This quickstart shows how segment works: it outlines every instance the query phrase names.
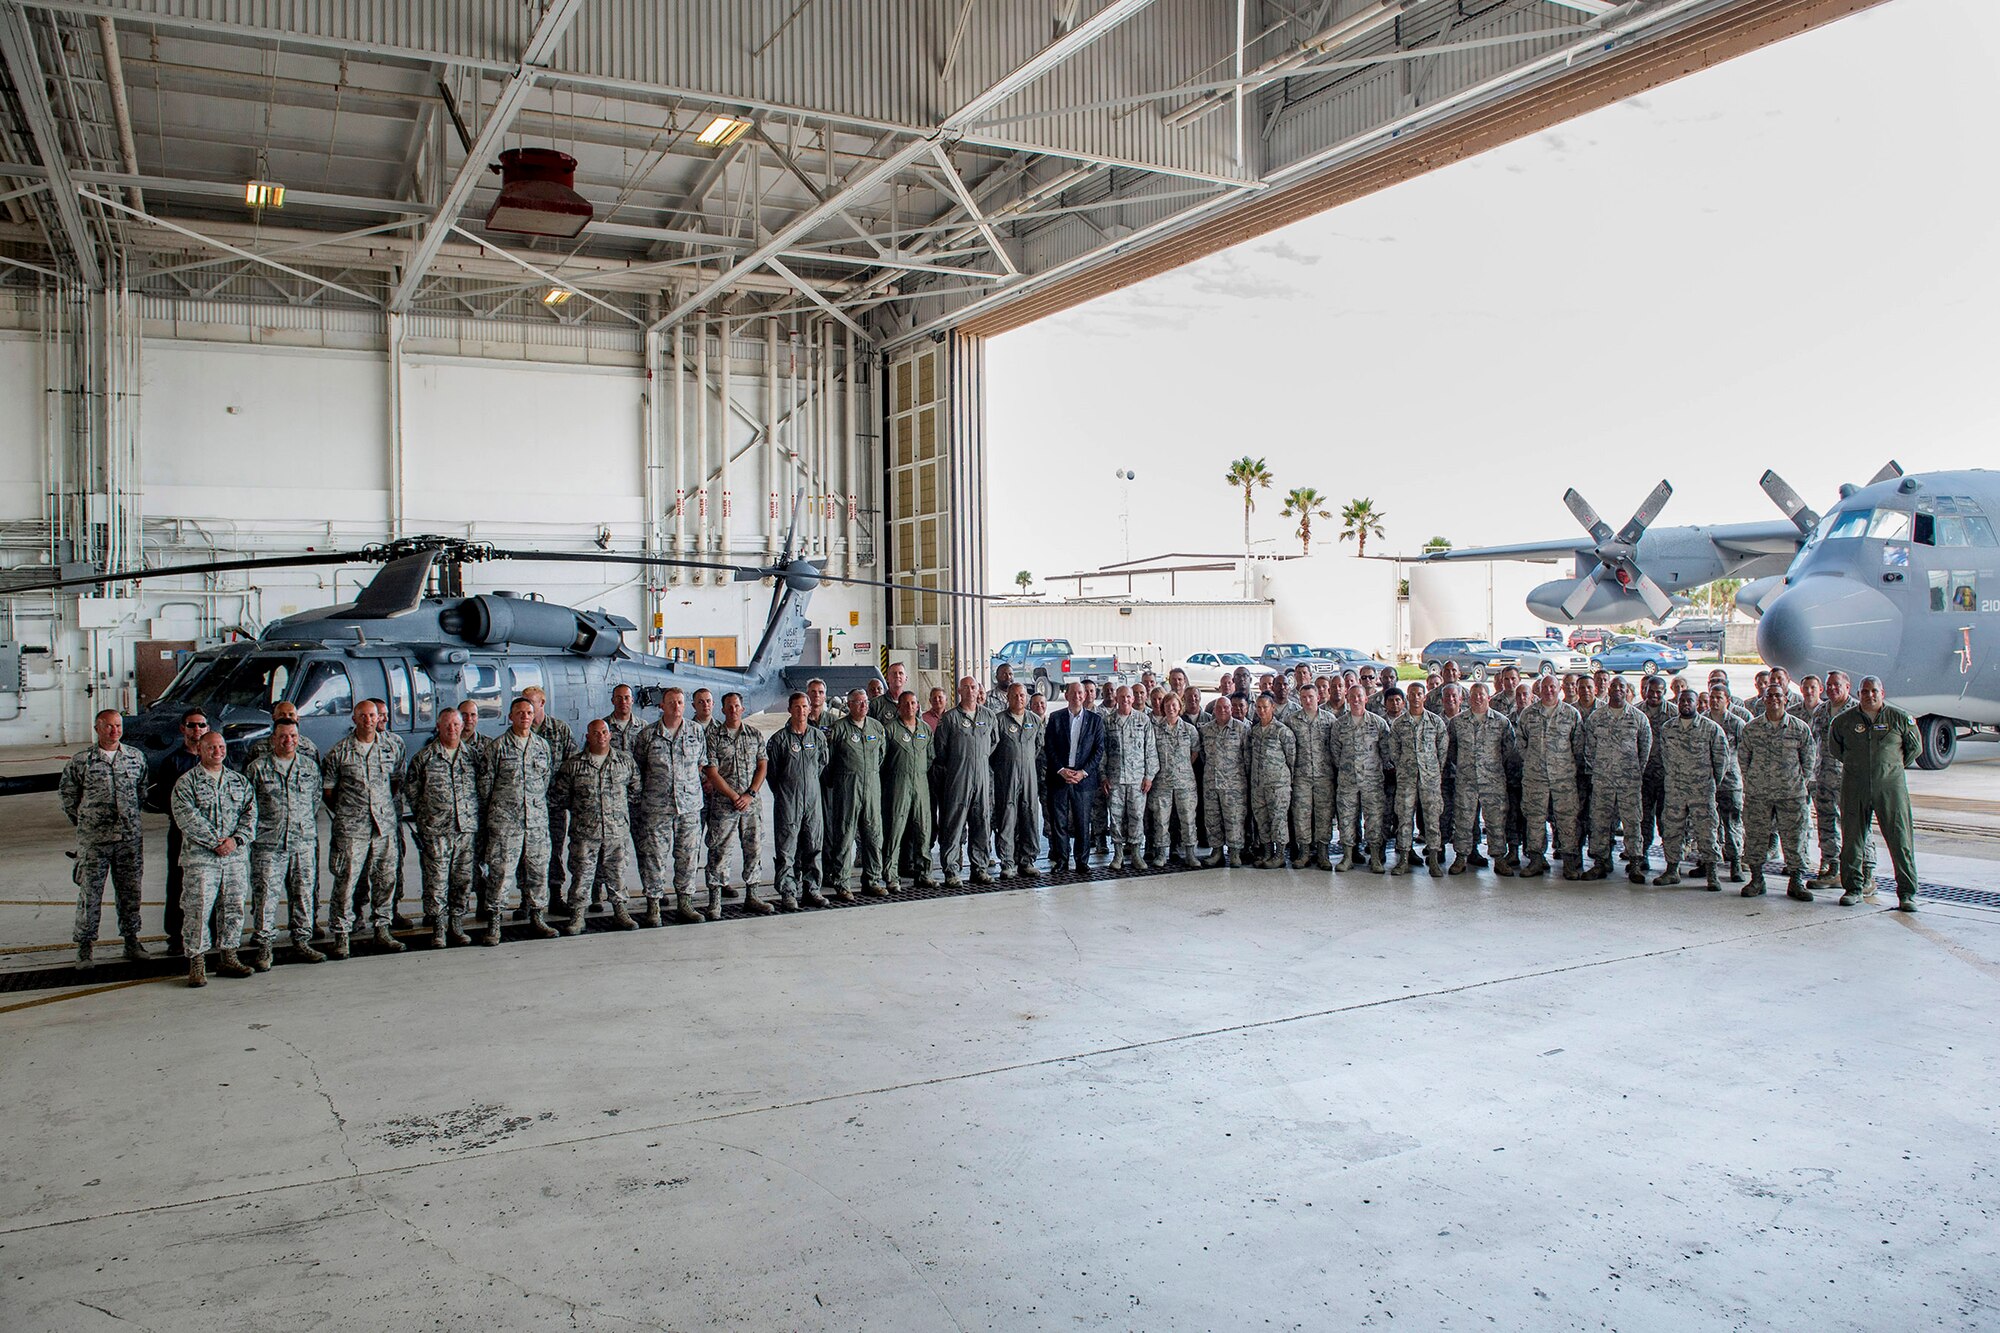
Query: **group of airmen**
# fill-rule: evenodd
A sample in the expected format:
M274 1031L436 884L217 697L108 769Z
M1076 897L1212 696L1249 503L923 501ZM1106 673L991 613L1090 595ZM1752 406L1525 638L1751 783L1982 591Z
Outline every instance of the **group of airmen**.
M77 965L90 967L108 878L128 959L150 956L140 938L141 810L150 798L171 813L166 925L170 952L187 956L190 985L204 985L211 942L225 977L269 970L280 902L298 961L346 958L355 933L399 952L406 826L413 835L432 946L497 944L510 901L535 937L580 933L597 902L618 928L720 919L725 897L760 915L924 887L985 884L1055 871L1202 865L1412 873L1420 856L1430 872L1606 879L1620 850L1631 882L1646 883L1656 838L1664 867L1651 884L1679 885L1684 866L1713 890L1723 869L1746 897L1766 893L1764 864L1776 845L1793 899L1838 885L1848 906L1873 889L1869 823L1878 824L1894 865L1899 908L1912 911L1917 888L1904 770L1918 752L1915 723L1868 677L1853 697L1841 672L1792 684L1782 669L1757 674L1757 696L1739 703L1719 669L1700 690L1680 678L1644 677L1635 701L1626 679L1603 672L1464 682L1452 663L1423 681L1398 682L1390 671L1227 677L1207 696L1177 671L1106 689L1074 681L1059 702L1038 697L1001 667L990 692L969 675L921 704L898 663L836 708L819 680L789 698L785 722L762 735L735 693L663 691L656 720L641 721L629 686L616 687L611 715L589 722L581 746L536 689L512 701L504 733L482 737L474 701L441 712L434 735L408 756L379 699L356 705L351 733L319 754L284 703L238 772L201 712L188 712L169 790L149 794L146 764L111 709L97 715L95 743L71 759L60 782L63 811L77 829ZM769 897L760 895L761 799L769 788L775 863ZM319 949L320 809L329 814L327 948ZM644 908L635 918L625 888L626 848L634 849ZM1808 876L1807 836L1817 830L1817 872ZM1085 758L1075 743L1086 731L1100 738Z

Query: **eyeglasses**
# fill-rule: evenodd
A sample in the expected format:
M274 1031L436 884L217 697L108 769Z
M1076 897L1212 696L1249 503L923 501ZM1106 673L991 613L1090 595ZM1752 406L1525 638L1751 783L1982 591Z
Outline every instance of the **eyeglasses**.
M204 721L189 721L182 724L182 730L206 731L209 725Z

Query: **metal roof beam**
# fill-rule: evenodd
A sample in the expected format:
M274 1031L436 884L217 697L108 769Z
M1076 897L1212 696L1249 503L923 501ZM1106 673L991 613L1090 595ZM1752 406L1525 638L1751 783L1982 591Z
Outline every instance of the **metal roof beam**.
M584 0L550 0L515 70L506 84L431 219L389 301L388 308L398 314L406 311L429 267L456 226L458 216L534 86L540 68L550 59Z
M79 195L70 174L66 155L26 15L20 3L10 2L0 6L0 58L5 61L20 107L52 191L52 204L61 230L87 287L94 289L104 286L103 271L79 203Z
M321 287L336 290L370 304L376 304L375 297L299 270L257 253L230 244L110 198L85 191L82 195L103 206L167 229L204 244L315 284Z
M864 342L872 347L874 340L868 331L838 306L786 266L776 257L766 260L766 266L795 287L814 304L829 314L857 335Z

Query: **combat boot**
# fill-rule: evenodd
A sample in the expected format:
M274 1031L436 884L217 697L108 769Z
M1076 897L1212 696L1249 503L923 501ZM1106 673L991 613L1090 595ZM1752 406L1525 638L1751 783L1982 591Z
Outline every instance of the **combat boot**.
M970 878L972 883L976 885L991 885L996 882L991 870L983 865L973 868ZM1136 868L1138 858L1136 848L1132 857Z
M1697 869L1704 879L1704 884L1707 891L1719 891L1720 887L1714 863L1710 862L1700 863Z
M1447 873L1441 849L1434 847L1427 852L1426 863L1430 874L1434 877L1442 877Z
M1740 891L1740 896L1747 898L1751 897L1762 896L1768 891L1761 869L1752 874L1748 882Z
M1813 889L1829 889L1837 886L1840 881L1838 866L1823 865L1813 878L1809 886Z
M1550 867L1548 862L1543 852L1537 851L1521 869L1519 873L1525 877L1534 877L1546 874Z
M246 978L252 975L252 969L241 961L235 949L222 949L219 953L216 971L218 975L233 978Z
M1455 876L1465 874L1469 867L1469 858L1463 853L1459 853L1449 866L1448 874Z
M1661 873L1653 878L1651 882L1654 887L1670 887L1679 885L1682 881L1679 872L1678 863L1670 863Z
M662 926L662 902L656 898L647 898L646 903L646 908L640 920L643 925L650 928Z
M87 941L77 944L77 954L75 962L75 969L79 971L89 971L95 966L93 957L94 943Z
M1728 862L1728 877L1730 883L1743 883L1740 860L1736 857L1729 857Z
M1223 847L1217 847L1199 861L1203 868L1215 869L1227 865L1227 850Z
M561 933L565 936L573 937L583 934L586 927L586 909L584 903L580 902L571 905L571 912L568 920L561 929Z
M1383 851L1379 850L1370 855L1367 864L1367 869L1371 872L1379 875L1385 873L1386 867Z
M1119 871L1124 869L1124 854L1122 844L1114 844L1107 867L1110 871Z
M1583 872L1581 878L1587 881L1599 881L1608 879L1610 871L1610 862L1601 860L1593 863L1589 869Z
M204 956L198 953L190 956L187 977L187 984L191 989L207 985Z
M1581 881L1584 877L1581 858L1577 856L1563 857L1562 866L1562 878L1566 881L1574 882Z
M679 892L676 896L676 904L672 916L675 921L685 924L701 923L704 919L702 912L693 905L691 895Z
M545 919L541 908L529 907L528 926L529 933L534 937L546 939L556 938L559 933L557 929L549 925Z
M463 947L471 945L472 939L463 927L463 917L461 913L451 912L446 917L446 942L454 946Z
M499 916L497 912L488 921L486 927L479 940L480 945L488 947L497 946L501 941L501 934Z
M1842 894L1839 899L1839 905L1845 907L1857 905L1862 902L1863 896L1859 891L1850 891Z
M829 905L828 899L816 888L808 888L802 896L802 902L807 906L815 908L823 908Z
M293 957L296 962L307 964L315 964L326 960L327 955L317 949L308 941L295 941L293 945Z
M1474 850L1467 859L1470 866L1475 869L1485 869L1491 864L1486 856Z
M1002 863L999 868L996 876L998 880L1004 882L1012 879L1015 873L1013 867L1007 863Z
M761 916L773 914L775 910L772 904L757 896L752 888L746 887L742 906L746 914ZM853 901L853 895L843 887L842 893L846 901Z
M1396 876L1405 876L1413 873L1414 849L1399 851L1395 866L1389 873Z
M1356 863L1353 846L1349 845L1345 849L1341 858L1331 867L1337 872L1344 872L1353 868Z
M1148 860L1149 867L1154 870L1163 870L1168 866L1169 858L1165 851L1156 849Z
M916 880L917 885L925 889L936 889L942 886L942 882L938 876L926 869ZM1087 863L1079 866L1079 873L1087 873Z
M711 884L708 893L708 902L703 914L705 920L712 923L720 920L722 916L722 901L723 889L719 884Z
M1507 878L1515 877L1519 872L1518 862L1511 849L1495 861L1493 868L1497 876Z
M336 931L332 936L326 956L335 960L346 960L350 955L349 938L346 933Z
M442 950L448 947L448 927L441 914L433 917L434 922L431 937L431 947L435 950Z
M615 928L622 930L632 930L638 928L638 923L632 918L626 905L622 899L617 899L612 901L612 921Z
M867 896L879 899L885 899L891 897L891 889L885 884L877 883L864 888L863 893Z
M150 961L154 956L135 934L124 937L123 951L125 960L135 962Z
M1334 864L1327 850L1322 846L1313 854L1312 863L1315 868L1328 871L1332 870Z
M262 973L269 972L272 967L272 953L270 943L260 943L251 956L250 967L256 972Z
M778 911L782 913L790 913L800 911L800 904L798 899L794 894L787 892L781 894L777 906Z
M1787 896L1795 901L1806 902L1814 902L1815 898L1812 892L1806 887L1803 872L1793 872L1788 877Z
M1913 913L1918 911L1914 895L1899 895L1896 910L1900 912Z
M376 946L388 952L400 952L405 948L400 941L396 939L387 925L378 924L374 929L372 938Z
M1647 883L1646 864L1643 860L1636 862L1628 862L1627 869L1628 880L1634 884L1643 886Z

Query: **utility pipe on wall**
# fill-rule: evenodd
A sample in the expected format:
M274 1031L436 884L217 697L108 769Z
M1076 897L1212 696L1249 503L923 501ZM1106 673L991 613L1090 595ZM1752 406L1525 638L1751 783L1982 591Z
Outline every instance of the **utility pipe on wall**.
M845 569L850 578L859 571L856 551L857 513L860 501L857 426L857 339L852 328L846 330L845 349L846 388L843 397L843 445L844 449L842 498L845 516Z
M709 470L708 389L708 340L705 328L696 331L695 421L697 442L695 466L697 518L696 551L704 556L711 546L710 498L707 483ZM690 581L698 585L704 582L704 570L690 571Z
M685 453L685 398L684 336L678 329L672 334L672 420L670 434L673 457L674 514L672 552L677 558L685 556L685 520L686 498ZM669 568L667 579L669 586L679 586L682 576L678 568Z
M781 533L788 521L792 508L781 470L781 453L777 440L779 423L777 362L779 345L777 318L771 317L765 320L764 477L768 493L766 554L774 556L778 553Z
M726 559L731 546L731 523L733 506L731 460L731 424L733 351L731 321L725 317L717 325L720 359L718 396L722 406L718 413L719 487L716 508L716 559Z

